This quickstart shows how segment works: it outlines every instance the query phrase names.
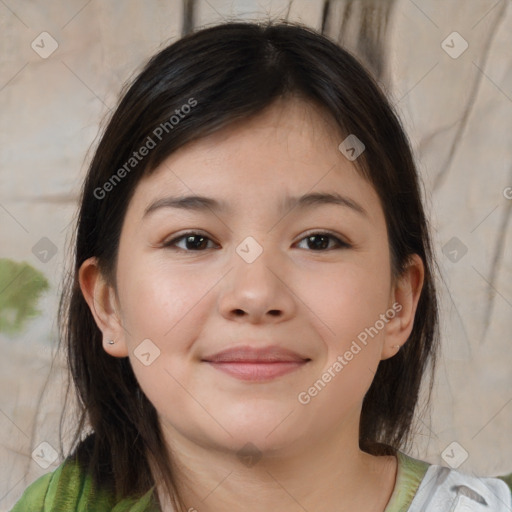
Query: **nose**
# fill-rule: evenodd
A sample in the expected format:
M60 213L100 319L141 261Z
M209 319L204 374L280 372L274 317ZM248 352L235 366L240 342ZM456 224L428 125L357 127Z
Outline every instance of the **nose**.
M235 251L230 262L232 267L223 283L223 287L219 299L219 311L226 319L253 323L272 322L278 323L284 321L294 315L297 306L296 298L290 285L291 279L291 269L287 268L283 260L268 250L263 250L261 254L253 261L249 263Z

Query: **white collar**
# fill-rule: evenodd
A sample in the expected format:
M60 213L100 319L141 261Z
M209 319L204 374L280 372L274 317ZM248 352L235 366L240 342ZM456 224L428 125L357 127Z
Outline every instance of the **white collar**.
M412 502L407 512L512 512L512 492L505 482L497 478L481 478L439 465L430 465L423 478Z

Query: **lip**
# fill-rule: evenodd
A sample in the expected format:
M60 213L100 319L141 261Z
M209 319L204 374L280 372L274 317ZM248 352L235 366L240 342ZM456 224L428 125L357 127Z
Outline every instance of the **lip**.
M303 362L309 359L293 351L276 345L265 347L253 347L246 345L242 346L232 347L203 358L203 361L212 362L221 362L225 363L230 362L260 363L279 362Z
M202 361L208 363L213 367L238 379L249 381L267 381L295 371L305 365L310 359L302 356L290 350L278 346L260 347L240 346L227 349L210 356L205 357Z

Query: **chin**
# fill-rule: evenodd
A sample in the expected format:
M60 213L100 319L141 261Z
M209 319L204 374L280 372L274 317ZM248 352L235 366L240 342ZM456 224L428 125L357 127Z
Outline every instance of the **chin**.
M290 426L292 425L283 425L282 421L285 416L283 416L279 419L271 422L254 422L250 424L232 422L228 432L233 436L228 436L218 441L224 449L241 456L246 452L251 453L252 451L269 456L276 456L283 455L295 445L301 442L301 438L297 429Z

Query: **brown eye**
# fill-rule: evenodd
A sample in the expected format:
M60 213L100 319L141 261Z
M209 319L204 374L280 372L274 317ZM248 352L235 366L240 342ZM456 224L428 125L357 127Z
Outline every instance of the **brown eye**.
M187 232L164 243L163 247L186 252L200 252L212 247L208 247L208 242L212 242L210 238L199 232ZM323 252L334 249L346 248L350 248L351 245L341 240L336 236L328 232L314 232L303 238L300 242L306 241L307 249L317 252ZM330 245L334 241L334 246ZM177 246L180 242L182 246Z
M316 233L312 233L307 236L301 240L301 242L305 240L307 244L308 248L314 251L323 251L332 249L343 248L347 248L351 247L348 243L344 242L337 237L330 233L326 232L318 232ZM335 246L329 248L329 244L331 240L335 242Z
M196 252L201 251L208 248L206 243L211 240L203 234L195 232L189 232L180 236L168 241L163 244L163 247L176 248L180 250L191 252ZM182 240L184 240L184 247L178 247L177 244Z

